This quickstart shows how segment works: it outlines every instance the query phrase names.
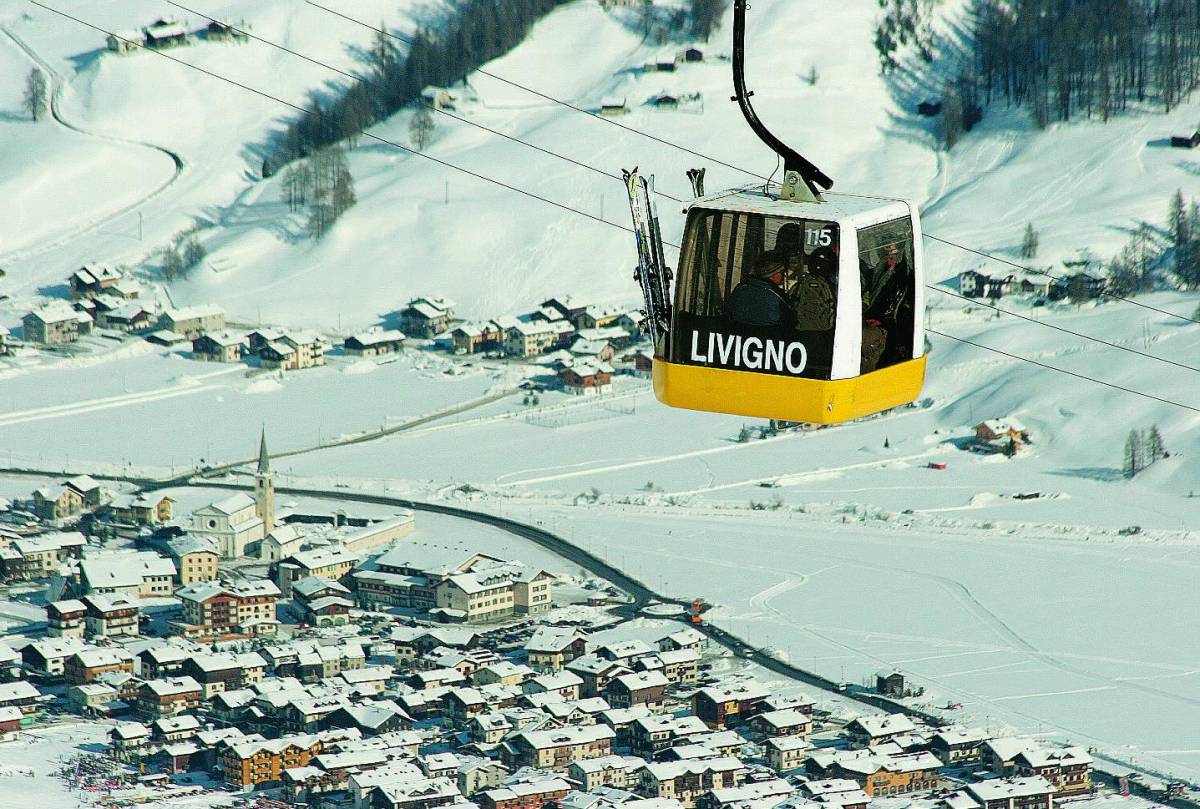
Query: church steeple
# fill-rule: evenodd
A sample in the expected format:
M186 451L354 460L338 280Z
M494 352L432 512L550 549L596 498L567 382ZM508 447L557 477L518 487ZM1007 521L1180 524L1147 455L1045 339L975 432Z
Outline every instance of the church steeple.
M273 477L270 469L269 458L264 427L261 434L257 469L255 475L255 496L256 514L263 520L263 537L275 528L275 510Z
M261 433L260 447L258 459L257 474L261 475L270 473L269 462L269 457L265 435L265 425Z

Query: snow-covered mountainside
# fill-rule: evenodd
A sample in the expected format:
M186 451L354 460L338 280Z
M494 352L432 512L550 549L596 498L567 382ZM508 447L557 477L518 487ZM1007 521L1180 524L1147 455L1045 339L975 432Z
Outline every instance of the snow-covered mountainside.
M26 360L0 368L0 460L35 468L138 469L154 473L246 456L244 426L264 424L280 450L319 449L276 462L282 479L447 497L465 482L487 506L568 525L569 536L623 566L662 572L664 590L685 598L710 582L722 619L744 625L826 674L855 678L880 665L902 665L942 701L964 702L969 719L1056 732L1173 772L1200 774L1194 742L1197 639L1163 615L1195 615L1195 529L1200 523L1200 370L1200 325L1125 302L1035 307L1020 297L1000 302L1043 326L929 291L931 328L1015 355L1010 357L933 335L925 406L834 429L738 443L743 419L670 411L656 404L643 382L622 378L612 399L598 405L548 393L540 410L494 396L514 387L524 368L414 353L387 365L335 356L329 366L280 379L198 364L140 342L97 357ZM314 326L340 333L379 322L415 294L448 295L466 318L516 314L555 294L631 303L633 248L621 183L441 115L428 155L594 216L596 221L366 138L349 154L359 201L318 244L282 200L281 178L259 180L260 146L295 110L147 53L103 53L103 35L20 0L0 7L0 290L0 325L10 326L85 260L156 269L153 253L194 222L209 259L169 294L178 303L221 303L235 322ZM870 0L755 0L749 77L761 115L848 191L909 197L921 203L927 232L1013 261L1027 222L1041 235L1036 265L1057 272L1082 249L1110 257L1142 220L1160 228L1175 188L1200 197L1200 152L1165 148L1164 139L1197 125L1200 103L1032 130L1026 113L996 107L949 153L911 108L924 92L880 75L871 40L878 5ZM661 191L687 199L686 169L706 165L710 190L771 176L776 159L749 134L730 96L729 22L705 45L706 59L666 74L637 68L682 43L647 45L635 28L590 0L577 0L545 18L523 44L485 70L590 110L617 96L631 107L616 127L479 73L453 89L457 115L613 174L636 165L657 174ZM186 0L208 15L244 21L257 35L352 72L372 32L296 0ZM253 40L242 44L197 43L169 54L293 103L348 78ZM185 13L161 0L49 0L49 4L114 31ZM1005 416L1021 420L1035 441L1013 460L966 451L973 424ZM430 7L410 0L322 0L350 16L409 32ZM1126 433L1158 425L1171 455L1131 481L1119 470ZM23 76L37 63L54 76L57 120L32 126L19 113ZM1004 276L1011 268L929 241L928 280L940 285L969 267ZM470 412L375 442L328 448L329 440L448 410L467 401ZM1190 318L1196 294L1162 290L1136 300ZM380 138L408 145L410 113L371 129ZM644 103L661 92L701 98L668 112ZM680 240L680 204L662 204L666 239ZM620 127L639 129L750 172L707 161ZM846 619L847 592L871 605ZM946 31L963 3L943 0ZM1047 325L1113 342L1134 352L1107 347Z

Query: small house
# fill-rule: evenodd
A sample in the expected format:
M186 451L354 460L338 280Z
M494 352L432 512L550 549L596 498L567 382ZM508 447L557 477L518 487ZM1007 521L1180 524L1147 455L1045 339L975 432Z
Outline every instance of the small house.
M990 419L975 425L976 440L981 443L988 443L999 441L1015 440L1019 443L1027 440L1028 432L1025 426L1014 418L1004 418L1002 419Z
M140 32L134 31L125 31L123 32L116 32L107 36L106 41L106 45L109 51L116 53L123 54L137 50L144 46L144 37Z
M345 353L352 356L369 357L400 352L406 339L404 333L398 330L389 330L375 329L370 331L350 336L345 339L343 346Z
M1172 136L1171 141L1171 146L1175 148L1180 148L1191 149L1200 147L1200 128L1190 135Z
M565 368L560 372L559 377L565 391L572 394L584 396L601 394L610 390L613 370L611 365L604 362L587 360L577 362L570 367Z
M650 98L646 103L658 110L674 110L678 108L680 99L676 96L668 93L661 93Z
M213 19L205 29L205 39L208 41L220 42L231 41L242 41L248 38L248 35L228 22Z
M107 309L97 314L96 323L98 327L126 333L132 333L150 327L153 315L148 309L137 303L127 303L112 309Z
M876 677L876 688L877 692L883 695L888 696L900 697L904 696L906 686L904 674L898 670L893 670L889 672L877 672Z
M197 360L227 363L240 361L245 353L245 343L243 335L228 331L222 331L202 334L192 341L192 357Z
M625 97L613 97L602 100L599 112L600 115L608 117L617 117L622 116L628 113L628 109Z
M161 19L142 29L145 46L154 49L163 49L186 44L188 37L188 32L183 25L173 20Z
M92 298L109 291L115 287L123 277L122 271L106 265L85 265L71 275L68 280L71 295L73 299L86 298Z
M694 46L685 49L678 54L676 60L687 63L695 63L704 61L704 52L699 48Z
M400 330L407 336L431 339L447 330L452 322L455 304L451 301L438 297L419 297L409 301L405 308L400 311Z

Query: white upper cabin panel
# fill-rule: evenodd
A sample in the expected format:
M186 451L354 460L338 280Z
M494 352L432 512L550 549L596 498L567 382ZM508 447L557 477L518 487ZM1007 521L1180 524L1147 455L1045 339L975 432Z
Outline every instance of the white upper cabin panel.
M743 212L778 217L834 222L858 229L917 214L917 205L906 200L853 195L828 192L822 195L825 201L818 203L782 201L760 189L750 189L734 192L724 192L693 200L689 209L701 208L706 210Z

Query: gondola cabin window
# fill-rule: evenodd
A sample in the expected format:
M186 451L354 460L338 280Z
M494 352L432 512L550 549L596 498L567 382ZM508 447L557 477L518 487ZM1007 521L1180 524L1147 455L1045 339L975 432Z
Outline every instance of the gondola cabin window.
M863 334L861 374L913 359L915 318L913 307L915 287L912 219L905 217L862 229L858 232L860 276L863 312Z
M697 209L690 215L680 263L674 326L669 352L670 362L815 379L830 379L836 323L840 237L837 223L769 216L754 213Z

